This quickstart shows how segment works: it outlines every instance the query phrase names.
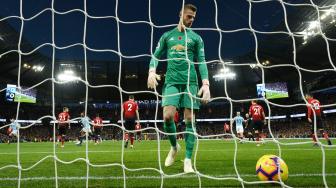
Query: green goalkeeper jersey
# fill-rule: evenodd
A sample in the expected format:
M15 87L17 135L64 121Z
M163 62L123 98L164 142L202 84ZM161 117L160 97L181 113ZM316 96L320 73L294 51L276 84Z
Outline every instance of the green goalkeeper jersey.
M198 84L197 74L195 68L194 62L198 62L199 72L200 70L201 79L208 79L208 71L207 67L205 63L204 46L203 40L198 34L188 28L185 35L185 32L180 32L177 27L163 34L159 41L155 51L152 58L150 62L150 68L156 68L159 62L157 59L160 59L162 55L166 52L167 54L168 63L165 81L166 84L187 84L188 80L188 71L189 67L185 51L187 48L187 53L190 64L190 84ZM185 47L186 43L184 42L187 37L187 47Z

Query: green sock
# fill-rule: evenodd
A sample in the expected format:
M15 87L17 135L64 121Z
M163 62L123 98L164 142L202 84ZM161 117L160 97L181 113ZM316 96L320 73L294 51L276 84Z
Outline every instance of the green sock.
M172 121L168 122L164 122L164 128L165 132L170 133L176 133L176 127L174 122ZM168 135L169 140L171 144L171 146L176 147L176 135Z
M186 152L185 154L186 158L191 159L193 151L195 140L195 135L188 133L186 133L185 138L186 148ZM186 131L190 132L194 132L192 127L192 123L190 122L186 122Z

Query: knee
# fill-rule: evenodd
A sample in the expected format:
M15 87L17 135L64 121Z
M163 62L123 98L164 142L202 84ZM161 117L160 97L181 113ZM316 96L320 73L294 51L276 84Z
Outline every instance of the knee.
M186 124L188 122L192 122L192 115L190 114L185 114L184 117Z
M165 111L164 115L163 119L164 117L164 122L168 122L173 121L174 115L172 112L166 112Z

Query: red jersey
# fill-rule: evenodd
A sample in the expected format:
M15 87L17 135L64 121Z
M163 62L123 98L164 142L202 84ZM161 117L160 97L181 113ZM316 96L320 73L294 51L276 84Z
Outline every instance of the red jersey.
M67 124L66 121L68 121L70 118L70 116L68 112L61 112L58 116L58 118L59 124L63 125Z
M124 117L127 119L135 119L136 117L136 111L138 110L138 106L136 102L132 100L129 100L123 103Z
M176 110L176 112L174 116L174 122L177 123L179 122L179 114Z
M307 117L311 119L315 116L314 115L313 110L315 113L315 115L320 117L321 115L321 111L320 102L316 99L311 98L311 100L310 98L307 102L310 104L307 107L308 111L307 113Z
M102 118L98 117L95 117L97 118L94 118L93 123L94 121L94 126L95 128L99 128L102 127L103 122Z
M230 131L230 127L226 122L224 125L224 131L226 132Z
M135 126L135 130L140 130L141 129L141 125L140 124L136 124Z
M263 107L257 104L253 104L250 106L249 113L251 116L253 121L260 121L264 120L264 118L263 111L264 113Z

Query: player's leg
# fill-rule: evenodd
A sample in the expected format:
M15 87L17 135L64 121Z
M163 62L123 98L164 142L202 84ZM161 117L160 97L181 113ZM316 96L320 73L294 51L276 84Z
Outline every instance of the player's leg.
M253 125L252 123L251 128L250 134L253 141L255 141L255 137L253 133L254 131Z
M13 139L15 139L17 137L18 131L16 130L12 130L10 134L8 135Z
M194 113L193 115L191 109L185 109L184 111L184 115L186 127L186 132L191 132L185 134L185 140L186 150L184 162L184 172L188 173L189 172L194 172L193 167L192 169L191 159L195 142L195 138L194 131L193 127L194 125L195 127L195 121L193 126L192 116L194 117Z
M96 127L93 132L94 132L94 142L96 146L98 143L98 132Z
M137 132L137 139L139 143L141 140L141 132L139 132L141 131Z
M84 129L82 129L79 134L78 138L78 142L76 143L79 147L82 143L84 138L83 134L84 136L83 130Z
M102 135L101 137L103 128L101 127L99 130L99 136L98 134L99 142L100 143L102 143L103 139L102 141Z
M317 141L317 135L315 134L314 127L314 120L313 118L311 124L310 122L311 126L311 135L314 145L314 146L318 146ZM318 132L318 127L316 127L317 132L316 130L317 134Z
M133 148L134 146L134 133L132 132L128 135L130 135L130 141L131 143L130 148Z
M129 133L127 132L125 132L124 137L124 143L125 141L124 147L127 148L128 147Z
M256 141L255 140L253 132L253 129L251 132L251 129L248 133L249 137L249 142L251 138L252 141Z
M184 115L186 127L186 131L191 133L186 133L185 137L186 147L186 158L191 159L192 154L195 141L194 129L193 130L192 119L192 113L191 109L185 109L184 111Z
M328 132L322 129L321 131L324 138L328 143L328 145L332 145L332 143L329 137Z
M180 87L181 86L169 84L165 84L163 90L163 97L162 102L163 110L164 128L165 132L170 133L176 133L176 127L174 121L174 116L176 112L176 110L179 105L181 95L176 95L177 94L181 92ZM176 136L175 134L173 135L168 135L169 140L172 147L176 148ZM168 95L174 95L176 96L166 96Z
M255 134L257 145L258 146L260 146L261 137L262 131L261 133L262 129L262 122L260 121L256 121L254 122L255 128Z
M255 128L254 135L256 139L257 144L259 141L259 131L256 129Z
M163 97L162 102L163 110L164 128L165 132L170 133L172 135L168 135L169 143L170 141L171 148L165 160L165 166L170 166L174 163L177 153L180 148L178 144L177 145L176 134L176 127L174 121L174 116L176 112L176 108L178 107L181 95L169 96L167 95L172 95L180 93L180 89L177 85L165 84L163 88Z
M243 143L244 136L244 132L243 127L240 127L240 131L239 129L240 133L239 134L240 138L240 142Z
M65 126L61 126L60 129L60 134L61 138L60 136L61 144L62 149L64 147L66 132L66 127Z
M60 127L58 124L57 131L57 136L56 145L60 144L58 143L61 142L61 132Z
M330 141L328 133L324 128L323 120L319 117L317 119L317 127L319 130L321 134L328 143L328 145L332 145L331 140Z
M95 131L96 135L96 142L97 144L101 143L101 128L99 128L95 129L96 133Z
M173 121L173 118L176 111L176 107L174 106L164 106L163 110L164 114L163 116L164 118L164 128L165 132L170 133L176 133L176 127ZM169 140L172 147L176 147L176 135L168 135Z
M186 133L185 138L186 150L184 164L184 172L188 173L190 172L194 172L193 167L192 169L191 159L195 142L196 138L194 134L196 128L195 115L194 110L198 110L200 105L200 102L194 98L193 98L189 95L184 94L182 102L181 107L184 108L184 118L186 127L186 131L190 133ZM189 89L192 96L195 97L198 91L198 86L194 85L190 85ZM188 92L187 88L186 87L183 91Z
M126 130L131 131L129 130L134 130L134 128L135 120L133 119L125 119L125 126ZM127 137L125 134L125 143L124 147L126 148L128 147L128 143L130 139L131 141L132 142L132 137L133 135L129 132L127 132ZM132 143L130 144L133 145Z
M240 144L242 140L241 139L241 131L240 127L236 127L237 136L239 139Z
M255 131L253 122L252 120L248 126L249 126L249 134L253 142L254 141L255 141L254 133Z

